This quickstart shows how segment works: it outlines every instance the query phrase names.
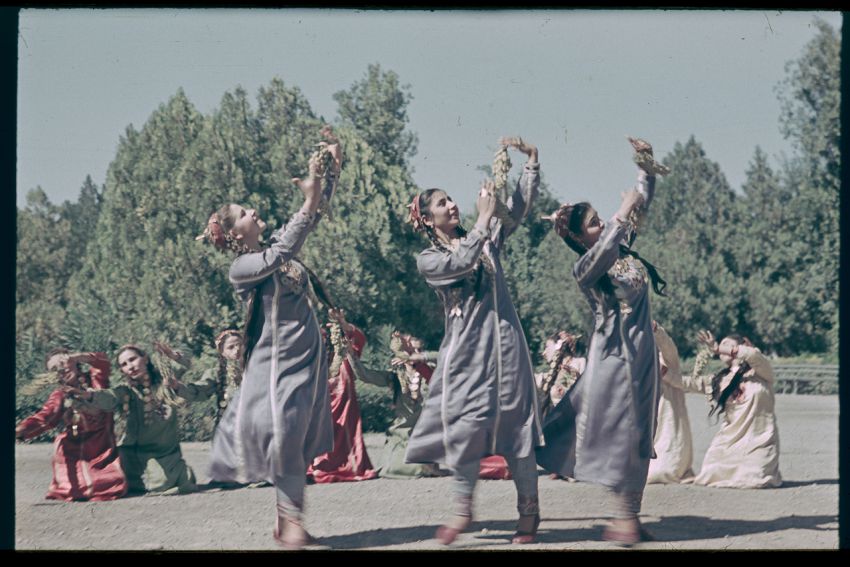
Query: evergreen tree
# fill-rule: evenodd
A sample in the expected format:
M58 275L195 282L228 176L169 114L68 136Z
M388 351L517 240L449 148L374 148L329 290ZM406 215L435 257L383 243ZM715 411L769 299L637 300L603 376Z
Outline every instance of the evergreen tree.
M837 354L838 345L840 166L840 39L837 31L822 20L815 18L814 25L818 33L805 47L801 56L786 65L786 78L776 87L782 107L780 124L783 135L792 141L798 154L788 165L787 177L795 186L796 199L791 203L787 229L793 233L794 239L804 245L799 253L801 276L807 283L807 299L804 303L811 311L804 321L799 321L808 337L806 350L820 351L828 349ZM784 255L790 251L778 250Z
M701 145L692 136L685 144L677 143L671 153L662 161L673 170L668 176L658 179L655 198L646 220L646 225L633 246L645 257L655 265L668 283L667 298L652 296L654 318L661 323L674 339L682 355L687 356L694 350L696 332L705 327L720 335L732 332L749 332L747 319L741 316L747 311L743 283L740 278L735 251L742 221L735 203L735 197L718 165L707 158Z
M349 90L336 93L334 97L339 106L338 110L342 125L350 126L378 153L391 165L406 165L408 159L415 154L418 141L416 135L405 130L408 122L406 107L413 98L409 91L409 86L399 86L399 76L392 71L383 72L379 64L373 64L368 67L366 75L362 80L354 84Z

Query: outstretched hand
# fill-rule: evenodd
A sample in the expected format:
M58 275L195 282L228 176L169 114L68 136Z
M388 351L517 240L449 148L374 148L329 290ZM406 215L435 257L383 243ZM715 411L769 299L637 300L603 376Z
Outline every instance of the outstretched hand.
M711 332L707 330L700 330L697 335L697 339L698 343L702 344L709 348L712 353L717 353L719 346L715 338Z
M535 146L526 142L520 136L513 137L503 136L498 139L498 145L509 147L512 147L530 156L536 150Z
M352 329L353 325L348 322L345 317L345 311L342 309L328 309L328 317L337 322L345 333L350 333Z
M644 140L639 138L634 138L630 136L626 136L628 140L632 146L635 152L642 153L648 153L649 155L653 155L653 150L651 144Z
M180 353L173 350L170 346L165 343L158 341L154 341L154 347L157 352L175 361L179 361L182 357Z
M307 179L302 179L294 176L291 180L301 191L304 196L305 200L313 200L317 202L320 197L322 188L320 179L316 176L311 174Z
M479 212L479 219L484 218L488 220L492 217L496 207L495 184L493 180L487 179L482 182L477 202L477 208Z

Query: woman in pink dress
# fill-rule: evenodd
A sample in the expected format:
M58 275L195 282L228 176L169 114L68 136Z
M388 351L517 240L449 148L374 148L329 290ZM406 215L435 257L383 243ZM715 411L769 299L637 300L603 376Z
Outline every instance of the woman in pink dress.
M32 438L60 426L62 430L54 441L53 478L45 498L68 501L100 501L120 498L127 492L127 483L120 462L115 442L112 413L100 411L82 412L70 406L66 388L82 388L103 389L109 387L110 363L104 353L70 353L67 349L57 348L49 352L46 358L46 367L60 386L51 393L41 410L20 423L15 430L16 438L21 441ZM81 363L90 366L90 370L84 373L80 367Z
M369 480L377 477L377 472L370 461L363 438L361 413L355 390L355 378L350 364L346 358L347 354L360 358L367 339L360 329L345 320L344 311L330 309L329 314L332 320L329 324L329 378L328 383L334 434L334 443L333 450L316 458L309 467L307 473L308 482L325 483Z

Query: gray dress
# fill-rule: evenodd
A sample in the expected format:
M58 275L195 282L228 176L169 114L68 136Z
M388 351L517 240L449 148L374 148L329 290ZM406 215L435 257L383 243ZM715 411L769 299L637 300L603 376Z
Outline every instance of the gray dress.
M621 492L641 492L645 486L649 462L653 455L653 441L659 392L658 358L651 322L649 277L641 263L620 251L620 244L630 245L634 238L634 225L615 218L606 224L597 243L575 263L573 273L594 314L594 330L591 336L585 372L575 388L547 417L545 425L546 446L537 451L538 463L549 471L580 480L601 484ZM646 208L654 195L654 177L647 177L641 173L638 188L644 195ZM600 279L607 274L613 286L614 294L606 293L600 286Z
M499 256L504 240L511 232L497 219L492 219L490 238L475 227L460 240L455 250L441 250L434 246L423 251L417 259L418 269L440 298L445 310L445 335L439 350L438 361L429 385L429 395L408 443L406 461L413 463L441 463L453 469L475 462L491 454L520 458L528 457L542 441L532 364L523 331L504 278ZM515 191L507 205L516 226L527 215L539 184L539 166L526 164Z
M333 430L327 384L327 359L319 325L307 294L309 283L306 269L294 258L318 220L318 215L306 215L299 211L291 217L289 224L273 233L269 247L261 252L244 254L234 260L229 272L230 280L240 298L245 302L256 289L255 316L259 337L247 361L241 386L218 427L233 431L233 443L213 445L213 459L236 463L235 471L213 471L213 478L218 480L235 475L227 480L246 482L263 479L277 483L282 477L303 476L312 459L333 449ZM233 453L217 455L217 450Z
M241 439L236 430L240 388L233 381L228 379L224 395L225 406L214 432L208 469L208 475L211 481L251 483L263 481L270 481L273 479L263 476L251 476L246 474L240 443ZM218 388L217 369L207 369L199 381L183 385L175 391L178 395L189 401L195 401L205 399L215 394Z

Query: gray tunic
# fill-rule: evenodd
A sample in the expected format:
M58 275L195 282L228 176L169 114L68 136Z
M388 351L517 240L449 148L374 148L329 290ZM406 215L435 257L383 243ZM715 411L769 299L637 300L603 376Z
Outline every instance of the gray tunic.
M418 269L442 301L445 312L445 335L440 348L437 364L429 385L429 395L409 441L405 461L415 463L439 463L454 468L475 462L490 454L526 458L542 440L532 365L523 331L505 281L499 257L504 240L511 232L497 219L492 219L490 227L491 237L474 227L453 250L441 250L434 246L423 251L417 259ZM516 227L527 214L539 186L539 166L526 164L515 191L507 205Z
M232 420L234 437L232 446L228 447L239 474L232 481L249 482L259 479L278 481L285 476L304 476L312 459L333 449L333 431L327 385L327 359L319 325L307 295L308 277L306 269L294 258L318 220L318 215L307 216L299 211L293 215L289 224L272 234L269 247L261 252L244 254L234 261L229 272L230 281L243 301L247 301L253 291L257 290L255 318L260 335L247 361L240 390L230 404L218 427L228 429ZM217 480L229 475L224 471L212 473ZM214 441L214 452L220 448Z
M270 477L248 475L244 468L243 449L240 445L241 438L237 433L239 399L240 387L229 380L225 392L226 405L215 430L212 442L210 459L208 465L208 475L211 481L252 483L262 481L273 481ZM176 390L177 394L191 402L207 398L215 394L218 387L217 369L207 369L199 381L184 385Z
M550 471L613 488L618 491L639 492L644 489L650 459L653 455L653 441L659 390L658 357L651 324L652 319L649 297L649 279L643 264L620 252L619 244L630 244L634 237L634 225L616 217L606 224L598 242L575 263L573 273L594 314L594 331L590 340L586 370L576 387L547 417L545 426L546 446L537 452L539 464ZM654 195L654 177L647 177L641 172L637 189L644 194L646 208ZM615 294L605 293L600 286L600 280L606 273L613 285Z

